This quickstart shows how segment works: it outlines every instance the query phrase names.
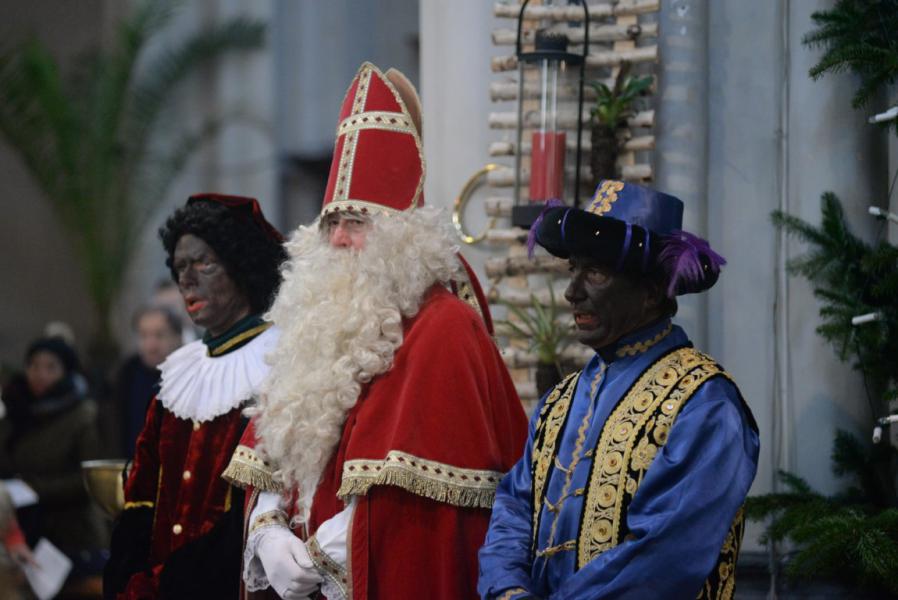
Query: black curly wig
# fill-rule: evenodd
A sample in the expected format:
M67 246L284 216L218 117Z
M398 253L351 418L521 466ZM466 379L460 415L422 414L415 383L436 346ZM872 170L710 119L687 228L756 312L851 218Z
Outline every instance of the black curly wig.
M178 278L173 266L173 256L178 241L184 234L191 234L200 238L212 248L221 260L229 276L246 296L254 313L261 313L268 309L277 292L281 279L279 268L287 256L282 244L254 220L250 211L231 208L212 200L192 199L185 206L175 211L158 231L167 255L166 264L176 284Z

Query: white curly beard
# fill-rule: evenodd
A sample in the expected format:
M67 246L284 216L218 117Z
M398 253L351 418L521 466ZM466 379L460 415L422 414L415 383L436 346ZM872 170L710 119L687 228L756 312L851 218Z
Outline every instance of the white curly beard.
M286 246L290 256L278 295L267 317L282 331L277 347L269 357L271 368L256 409L252 409L258 441L258 451L276 466L278 475L288 487L299 487L299 520L306 519L313 494L322 472L339 441L347 412L357 403L362 384L388 370L403 339L402 319L416 314L427 290L436 283L452 280L459 267L453 237L441 212L426 206L406 213L375 216L362 251L330 247L316 223L298 229Z

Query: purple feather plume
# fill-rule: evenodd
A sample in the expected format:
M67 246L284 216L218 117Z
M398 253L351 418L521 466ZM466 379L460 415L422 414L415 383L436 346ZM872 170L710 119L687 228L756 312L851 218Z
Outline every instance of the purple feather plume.
M543 209L537 218L530 227L527 239L528 258L532 259L534 254L536 242L536 237L538 228L549 209L561 206L565 206L564 202L558 199L550 199L545 204Z
M664 245L659 256L659 261L667 273L669 281L668 296L674 298L678 293L688 293L702 291L714 283L718 277L721 267L726 264L726 260L720 255L713 251L707 241L685 231L675 230L669 235L664 237ZM707 261L707 273L702 260L702 256Z

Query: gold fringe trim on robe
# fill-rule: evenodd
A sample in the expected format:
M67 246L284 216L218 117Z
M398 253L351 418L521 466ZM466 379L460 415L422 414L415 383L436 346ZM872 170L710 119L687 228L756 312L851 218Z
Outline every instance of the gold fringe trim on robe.
M384 460L353 460L345 462L338 496L345 499L349 496L366 494L371 487L377 485L392 485L417 495L459 507L491 508L495 497L496 487L504 474L495 471L466 469L419 458L413 455L394 450L389 452Z
M244 489L250 486L260 491L281 492L282 484L275 479L274 473L269 464L260 458L253 449L243 445L238 445L228 466L220 476L231 484Z

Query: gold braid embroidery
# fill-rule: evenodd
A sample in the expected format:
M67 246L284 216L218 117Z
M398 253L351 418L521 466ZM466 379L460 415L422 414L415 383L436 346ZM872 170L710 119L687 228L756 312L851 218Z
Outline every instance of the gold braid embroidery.
M570 540L559 545L553 546L562 507L569 494L573 479L573 475L582 457L583 449L592 419L597 388L607 369L607 363L603 362L591 384L590 391L590 402L589 407L578 429L574 447L572 453L571 461L566 469L562 469L565 474L565 481L559 497L554 507L546 497L545 501L548 507L553 514L553 518L547 543L547 547L536 552L537 557L544 556L548 558L559 552L575 549L575 540Z
M564 425L580 373L576 372L568 376L551 391L542 409L536 426L531 458L532 464L532 538L531 542L532 552L536 552L537 534L540 523L541 510L545 492L545 486L555 458L557 439Z
M624 189L625 185L622 181L605 180L596 192L590 205L588 211L600 216L611 210L613 204L618 198L618 193Z
M741 507L737 513L722 547L715 568L706 581L696 600L733 600L735 585L735 568L744 532L744 507Z
M666 337L672 331L672 323L668 323L667 327L651 339L623 346L616 350L615 355L620 358L628 356L633 356L639 353L643 353Z
M638 482L634 486L624 466L630 466L632 460L639 461L642 456L633 454L637 435L644 429L649 419L659 410L672 422L682 405L703 382L721 370L712 360L691 348L683 348L666 355L644 373L614 410L604 425L595 453L595 458L583 508L584 513L578 541L577 564L580 569L601 553L617 545L621 523L623 498L626 493L635 493ZM653 451L645 464L646 470L654 456Z

